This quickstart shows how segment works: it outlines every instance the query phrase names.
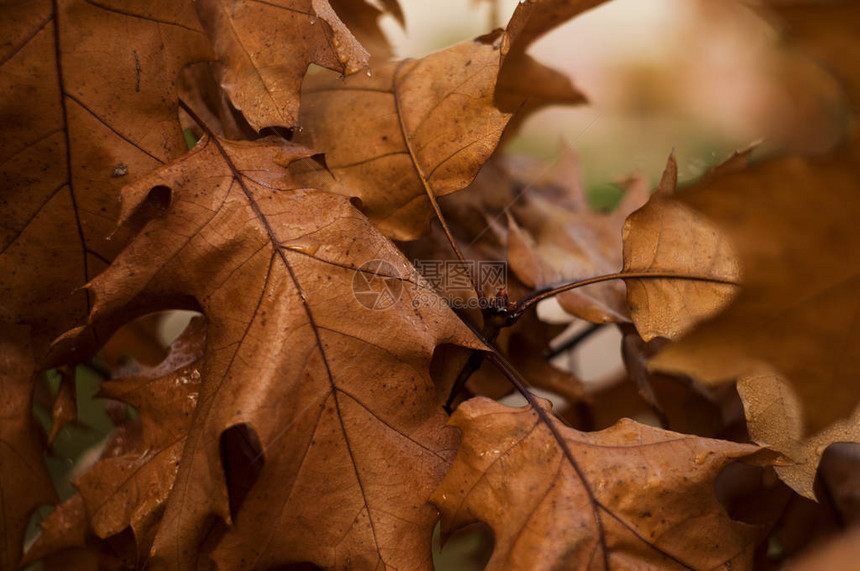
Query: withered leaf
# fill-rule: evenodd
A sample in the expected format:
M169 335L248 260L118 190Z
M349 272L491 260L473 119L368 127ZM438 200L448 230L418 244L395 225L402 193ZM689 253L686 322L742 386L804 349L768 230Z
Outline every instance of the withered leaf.
M585 9L564 8L551 26L528 24L535 15L555 11L563 2L535 2L526 15L517 10L507 32L497 31L417 60L408 60L374 69L371 78L358 74L341 81L322 75L309 77L303 89L302 130L295 140L326 154L328 170L312 170L299 176L310 185L361 199L363 210L384 234L397 240L411 240L427 233L434 213L428 196L441 197L467 187L496 147L512 114L526 104L529 110L548 103L577 103L583 99L568 81L525 56L514 46L525 46L541 34ZM509 50L520 59L513 64L517 77L499 75ZM518 39L524 29L529 35L525 42ZM349 117L348 121L332 121L331 117Z
M224 568L268 568L293 562L312 562L323 567L386 565L419 570L430 566L429 540L436 514L426 500L448 466L457 437L446 429L428 369L433 349L440 343L478 346L471 334L441 301L428 307L412 306L419 290L430 289L426 282L411 280L409 264L343 196L296 187L284 167L311 151L273 137L249 144L206 137L191 153L123 190L123 219L133 215L154 189L170 188L170 204L91 286L96 300L92 316L94 325L121 318L133 298L193 296L209 320L199 400L174 486L152 548L153 564L185 569L194 566L202 531L211 515L231 525L211 557ZM235 518L231 515L218 442L227 429L244 424L258 439L264 466ZM363 279L372 287L370 293L359 286L354 293L354 281ZM374 291L381 306L367 302Z
M493 92L501 60L500 47L502 36L498 34L476 41L468 41L418 60L395 62L374 68L372 78L358 73L341 81L322 74L309 77L304 86L301 121L302 129L295 140L326 154L327 170L313 170L299 174L299 179L313 186L361 199L362 210L384 234L399 240L413 239L427 232L433 214L428 195L443 196L466 187L493 151L511 114L500 111L493 105ZM332 121L331 117L349 117L344 121Z
M238 110L242 111L249 124L256 130L272 126L293 127L297 124L301 83L309 64L314 63L349 75L368 67L369 55L341 21L327 0L275 0L268 2L245 0L197 0L196 5L201 22L208 32L221 63L221 84Z
M835 420L851 415L860 400L860 385L855 381L860 357L857 325L860 308L860 228L855 221L860 217L858 149L856 145L844 147L832 155L806 159L794 157L775 160L708 179L684 195L682 201L710 217L737 248L743 269L743 288L729 308L656 356L652 364L658 368L686 373L710 383L723 382L745 374L758 374L763 362L786 379L802 402L803 435L818 433Z
M0 82L4 135L0 143L0 179L3 187L0 199L6 220L0 233L0 269L5 277L0 286L0 321L32 323L37 357L45 343L87 315L87 295L78 289L124 246L126 234L117 234L111 242L104 239L113 232L119 189L130 180L175 157L186 149L177 117L175 86L181 66L210 57L208 45L191 3L166 1L113 4L80 0L44 1L4 5Z
M651 197L647 204L630 215L624 223L623 234L624 272L663 273L705 278L701 280L669 278L626 279L627 297L632 319L640 336L647 341L657 337L675 339L687 331L695 324L716 313L731 301L737 292L735 284L740 280L740 264L734 247L724 234L701 214L673 197L677 181L677 167L674 154L669 160L658 190ZM729 161L739 161L736 156Z
M41 523L42 534L26 553L26 560L30 562L77 547L86 547L88 535L94 534L105 540L129 528L134 532L138 558L146 554L163 511L163 504L172 486L197 398L200 381L200 359L205 338L205 328L202 318L195 318L178 339L171 345L169 354L158 366L145 369L135 376L103 382L99 396L118 400L135 407L139 418L122 422L102 449L98 460L74 483L80 492L62 504Z
M743 402L750 436L756 443L778 451L794 463L774 468L781 479L799 494L811 499L815 499L814 485L819 464L827 447L834 442L860 442L860 410L855 410L849 418L835 421L820 432L809 435L804 434L803 415L803 406L787 381L774 372L761 372L739 378L737 388Z
M38 433L31 415L34 367L34 359L27 343L28 329L5 326L0 329L0 385L3 397L0 401L0 539L0 568L16 569L20 558L25 531L31 512L41 504L54 504L56 495L42 457Z
M102 384L100 396L116 399L136 408L140 420L119 426L98 462L79 478L75 484L84 500L90 524L98 537L107 538L131 527L142 555L146 553L177 471L186 436L197 401L200 384L201 355L205 337L202 319L193 323L174 343L168 356L159 366L143 371L137 376L109 381Z
M569 148L564 148L557 164L551 169L535 173L522 173L522 184L528 184L527 189L518 199L521 203L515 211L515 216L508 237L508 259L512 271L530 287L539 287L617 272L621 264L621 228L627 215L646 201L648 192L643 180L635 178L626 183L626 192L620 205L610 213L595 212L589 208L581 181L576 157ZM573 315L595 323L628 321L623 285L617 282L607 282L559 294L557 298L562 307ZM546 189L554 189L550 195Z
M462 443L454 464L432 498L443 514L443 534L475 521L485 521L495 532L495 549L486 569L635 568L639 567L711 569L722 566L750 566L755 533L754 527L731 520L714 495L714 479L730 461L748 456L757 450L754 446L687 436L640 425L625 418L610 429L594 433L581 433L553 419L553 432L530 407L513 409L483 398L476 398L461 404L449 422L462 431ZM570 455L563 451L553 433L561 434Z

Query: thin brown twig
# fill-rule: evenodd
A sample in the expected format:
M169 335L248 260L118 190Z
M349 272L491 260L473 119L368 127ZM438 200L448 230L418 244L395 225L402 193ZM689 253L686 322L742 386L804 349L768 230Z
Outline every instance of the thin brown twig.
M619 279L674 279L705 282L738 286L741 284L731 280L701 276L686 275L669 272L622 272L602 275L582 280L547 286L529 294L517 302L512 313L514 318L517 318L530 308L543 300L573 289L608 281Z

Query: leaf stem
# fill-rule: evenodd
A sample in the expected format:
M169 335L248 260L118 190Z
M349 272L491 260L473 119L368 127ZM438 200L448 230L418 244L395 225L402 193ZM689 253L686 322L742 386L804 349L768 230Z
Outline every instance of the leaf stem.
M567 291L594 284L619 279L674 279L706 282L738 286L741 284L731 280L701 276L686 275L669 272L623 272L602 275L582 280L551 285L538 289L524 297L516 303L512 313L513 319L517 318L530 308L543 300Z
M408 60L403 60L398 66L393 76L391 90L394 98L396 113L404 144L427 197L452 249L459 261L468 267L465 259L457 244L440 208L437 198L424 173L411 142L411 137L407 128L397 81L402 67ZM482 306L485 306L485 296L475 276L470 270L470 281Z

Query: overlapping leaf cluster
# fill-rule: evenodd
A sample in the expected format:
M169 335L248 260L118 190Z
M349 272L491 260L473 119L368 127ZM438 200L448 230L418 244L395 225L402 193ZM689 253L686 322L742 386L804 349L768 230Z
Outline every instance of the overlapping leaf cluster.
M0 567L12 569L37 561L46 568L266 569L302 563L326 569L432 569L431 536L441 514L442 537L475 521L489 524L496 538L488 569L748 567L775 562L769 546L792 532L792 502L815 497L816 470L829 443L857 440L860 180L854 100L860 70L836 48L858 51L851 29L860 16L852 2L773 6L794 46L811 51L846 84L846 140L826 157L784 157L749 165L750 150L734 155L689 191L677 192L674 156L651 198L642 179L628 180L620 207L608 214L589 210L572 150L552 169L500 153L499 143L540 106L585 101L568 78L525 53L537 38L602 1L532 0L519 4L506 27L417 60L394 61L378 21L384 14L404 18L395 0L44 1L10 3L3 11L0 63L2 232L0 236L0 385L6 397L0 405ZM61 366L50 440L76 415L72 366L89 361L119 327L148 312L183 308L201 312L156 366L117 370L100 387L117 428L74 482L78 493L60 504L44 462L44 439L30 412L42 370ZM536 301L552 295L572 317L621 328L626 375L615 387L587 390L573 374L553 367L544 356L559 328L536 317ZM456 295L484 302L484 312L451 310L409 259L450 259L507 261L510 272L505 292L467 288ZM465 392L498 397L529 382L563 397L558 412L527 394L528 407L515 409L484 398L465 399L448 419L442 405L465 380ZM26 526L35 508L57 505L25 550ZM664 425L661 429L618 418L645 410Z

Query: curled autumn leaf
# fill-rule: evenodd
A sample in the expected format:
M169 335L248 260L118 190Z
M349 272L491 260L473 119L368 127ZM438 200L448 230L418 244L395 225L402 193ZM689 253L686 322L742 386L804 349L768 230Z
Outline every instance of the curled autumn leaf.
M656 337L677 338L690 329L693 325L718 312L734 298L740 276L740 266L734 246L707 218L673 197L677 181L677 165L673 154L669 160L658 190L653 194L647 204L630 215L624 223L623 232L624 273L658 273L675 274L677 278L626 279L627 297L632 319L640 336L647 341ZM700 279L680 279L686 276ZM717 167L722 170L730 167Z
M602 432L583 433L567 427L554 418L544 402L542 415L532 408L510 408L483 398L475 398L459 406L449 423L462 431L462 443L456 460L432 499L442 512L443 534L478 520L487 523L495 533L495 549L486 569L529 569L645 567L701 569L750 565L756 530L751 526L731 520L714 495L714 479L729 462L755 454L755 446L682 435L623 420Z
M341 81L321 74L309 77L303 89L302 132L297 134L296 141L325 153L327 170L313 170L298 174L299 179L310 185L360 199L363 211L384 234L399 240L413 239L427 232L433 213L430 197L444 196L467 186L493 151L511 115L497 109L493 103L493 93L501 61L500 48L502 37L499 33L474 41L469 41L421 59L387 64L374 69L372 77L359 74ZM350 118L344 122L331 122L333 116Z
M205 337L204 321L197 317L173 344L167 358L156 367L147 368L135 376L108 381L102 384L99 396L117 400L135 408L138 418L120 423L100 453L99 458L75 483L79 493L59 506L42 524L42 535L28 550L26 557L28 561L38 560L74 547L85 547L87 536L92 534L105 541L130 528L134 534L137 558L145 557L163 514L163 504L172 487L197 399L200 382L200 363Z
M430 219L439 212L436 199L467 187L493 152L513 114L527 104L535 107L551 103L577 103L583 99L566 78L556 94L544 80L549 72L523 54L526 47L543 33L598 2L582 7L575 2L531 2L527 11L516 11L506 32L500 30L417 60L408 60L375 68L370 78L359 74L340 81L321 74L309 77L303 89L304 102L300 118L302 129L295 140L326 154L327 170L314 170L300 174L300 179L318 188L360 198L363 210L384 234L397 240L411 240L427 233ZM499 76L510 52L514 55L517 80L511 74ZM350 117L346 122L331 121L330 117ZM542 81L534 82L531 73L542 74ZM540 87L549 91L539 95Z
M855 410L848 418L836 421L819 432L808 435L804 433L803 416L803 406L787 380L771 372L763 372L758 374L745 375L738 380L738 391L743 401L750 437L759 444L779 452L792 461L788 465L775 467L776 472L782 480L800 495L812 499L816 498L814 487L819 465L823 455L829 445L838 442L860 442L860 410Z
M327 0L276 0L270 3L244 0L201 0L195 3L202 23L210 36L221 65L221 83L236 109L240 110L255 130L274 126L293 127L297 124L301 83L309 64L314 63L349 75L368 67L370 56L341 21Z
M77 480L76 485L84 501L89 521L96 535L105 539L130 527L134 533L139 556L145 555L156 531L165 501L174 481L200 388L201 362L205 331L203 320L198 317L174 343L166 360L160 365L135 376L104 382L101 387L101 396L121 401L135 408L139 416L139 422L126 423L118 427L100 460Z

